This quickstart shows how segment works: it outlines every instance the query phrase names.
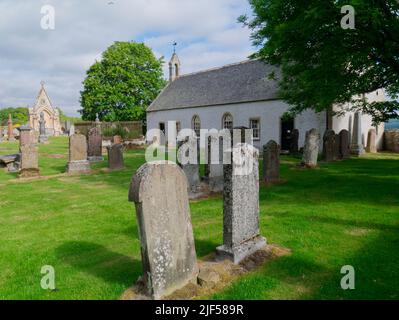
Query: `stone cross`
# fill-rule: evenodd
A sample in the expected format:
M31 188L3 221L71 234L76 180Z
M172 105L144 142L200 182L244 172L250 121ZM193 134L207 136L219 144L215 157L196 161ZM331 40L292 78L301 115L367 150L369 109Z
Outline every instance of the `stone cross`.
M90 129L88 135L88 160L91 162L101 161L103 160L102 151L102 137L100 129L97 127Z
M290 150L289 150L292 155L298 154L299 150L299 130L297 129L295 129L292 131L290 145Z
M323 140L323 152L324 158L326 162L331 162L335 160L336 159L335 144L336 144L335 137L335 132L332 130L327 130L324 135Z
M188 181L189 189L191 193L197 193L201 183L200 178L199 172L200 168L198 158L198 142L197 137L193 136L189 136L184 142L178 144L178 161L180 166L185 173Z
M340 147L340 153L343 159L347 159L350 157L349 138L350 137L349 132L348 130L343 130L339 133Z
M130 187L129 200L135 204L140 236L143 271L142 281L147 295L154 299L160 299L169 295L193 281L196 282L198 270L188 196L188 189L187 180L183 171L174 163L162 161L148 163L142 166L133 178Z
M267 184L278 183L280 180L280 148L276 141L270 140L263 148L263 168L264 180Z
M368 133L368 139L367 148L367 152L372 153L377 153L376 138L377 134L376 133L376 129L370 129Z
M69 160L67 168L67 172L70 174L79 173L85 173L90 172L90 164L87 158L87 145L86 136L79 134L75 134L70 136L69 143Z
M20 169L21 167L20 175L18 175L22 178L28 178L35 177L39 176L39 171L38 152L38 148L36 145L30 144L25 144L20 147L21 157L21 164Z
M9 114L8 125L8 141L15 141L13 130L13 125L12 118L11 114Z
M115 144L107 147L108 155L108 168L111 170L120 170L124 169L123 149L123 145L119 144Z
M355 115L353 123L353 136L351 140L351 144L350 149L351 154L356 155L354 156L359 156L365 153L365 152L362 140L362 127L361 116L360 112L356 112Z
M305 145L304 150L302 162L302 165L308 168L313 168L317 167L319 151L320 139L320 135L317 129L312 129L306 133Z
M224 178L225 182L224 191L224 212L223 217L224 225L223 240L223 245L217 248L217 255L219 259L229 259L237 264L245 258L259 250L266 245L266 239L260 236L259 221L259 151L251 145L242 143L234 145L231 164L224 165Z

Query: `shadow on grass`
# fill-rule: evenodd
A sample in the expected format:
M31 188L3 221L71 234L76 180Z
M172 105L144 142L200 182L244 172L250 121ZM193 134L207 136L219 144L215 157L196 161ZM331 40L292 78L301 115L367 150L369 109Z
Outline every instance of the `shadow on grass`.
M77 270L82 271L111 283L116 283L128 287L141 275L142 271L141 262L132 258L109 250L104 246L93 243L81 241L74 241L72 242L67 242L56 249L56 254L60 260L68 264Z

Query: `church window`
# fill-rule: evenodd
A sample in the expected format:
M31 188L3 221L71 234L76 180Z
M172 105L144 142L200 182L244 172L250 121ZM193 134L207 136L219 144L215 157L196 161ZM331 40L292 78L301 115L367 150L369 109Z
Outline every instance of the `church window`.
M252 129L253 133L253 139L256 140L260 140L260 120L258 119L250 119L250 129Z
M231 114L230 113L226 113L223 117L222 123L223 125L223 129L233 130L233 118Z

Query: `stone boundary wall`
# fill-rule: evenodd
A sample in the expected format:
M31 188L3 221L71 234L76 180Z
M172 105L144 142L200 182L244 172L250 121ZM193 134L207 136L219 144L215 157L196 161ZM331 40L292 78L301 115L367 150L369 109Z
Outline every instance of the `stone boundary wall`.
M393 129L391 130L386 130L384 136L384 144L385 150L399 153L399 129Z
M143 135L143 123L140 121L128 121L124 122L101 122L101 130L103 131L112 127L112 126L116 126L120 125L122 128L126 128L132 133L137 133L137 137L135 138L138 138ZM75 128L75 130L79 130L80 133L87 136L90 129L95 127L96 126L96 122L92 121L94 122L86 121L88 122L78 122L74 124Z

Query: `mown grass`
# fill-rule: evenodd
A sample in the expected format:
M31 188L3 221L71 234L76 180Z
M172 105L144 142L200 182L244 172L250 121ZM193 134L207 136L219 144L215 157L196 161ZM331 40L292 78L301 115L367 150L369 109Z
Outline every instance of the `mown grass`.
M399 299L399 155L380 154L331 164L322 164L319 170L300 170L295 167L299 160L288 157L282 158L282 177L286 183L277 186L260 188L261 217L261 231L268 241L291 249L292 254L269 263L259 270L245 276L210 298L217 299ZM140 250L134 207L126 199L131 176L144 162L143 151L130 151L125 154L126 169L119 172L68 177L60 176L41 181L19 182L15 175L0 171L0 299L116 299L142 274ZM222 199L219 197L190 203L195 235L197 255L203 257L214 251L215 247L222 243ZM68 153L67 138L54 138L50 144L40 146L40 167L42 175L50 176L64 172ZM356 271L356 291L343 291L340 286L340 268L345 265L352 265ZM45 265L55 266L57 291L52 292L40 288L41 268ZM17 152L17 143L2 142L0 146L0 154ZM94 165L95 170L107 166L104 162Z

